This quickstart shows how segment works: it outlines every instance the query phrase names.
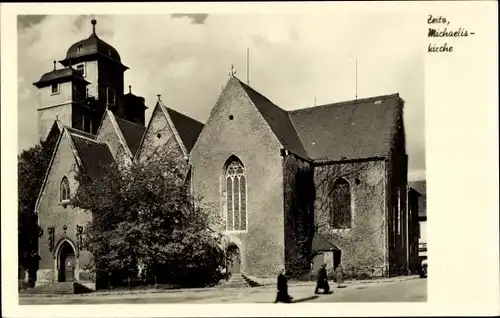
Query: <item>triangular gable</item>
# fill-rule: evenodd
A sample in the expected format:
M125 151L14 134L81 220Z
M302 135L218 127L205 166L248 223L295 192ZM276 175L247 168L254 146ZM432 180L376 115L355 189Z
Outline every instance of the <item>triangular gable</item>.
M35 205L35 213L38 213L38 207L42 196L46 186L47 181L52 169L55 157L60 150L60 143L63 137L68 136L70 146L75 158L77 165L81 166L82 162L78 155L78 153L73 145L71 136L69 132L64 125L62 126L62 130L57 140L52 156L43 181Z
M58 139L42 184L35 206L35 210L38 211L38 206L46 186L47 181L53 167L54 160L60 150L60 141L66 136L68 139L68 143L74 156L76 162L79 169L84 169L90 178L95 178L107 172L111 164L113 164L114 160L107 145L96 141L92 137L94 136L86 133L63 125L63 129Z
M51 127L42 138L43 141L47 141L51 136L59 136L62 131L64 127L64 126L61 121L59 121L56 117L56 119Z
M180 150L183 157L188 158L189 152L185 145L183 140L180 135L179 132L170 115L169 110L160 99L155 106L147 127L145 132L143 135L134 159L135 160L139 160L140 156L145 150L145 142L146 138L151 131L153 122L157 113L161 114L165 119L169 129L171 131L175 141L179 147Z
M110 110L106 110L100 125L96 134L96 140L106 143L108 139L104 135L104 128L109 124L112 128L117 137L119 143L123 148L127 157L128 156L129 160L134 158L134 154L130 148L122 132L114 114Z

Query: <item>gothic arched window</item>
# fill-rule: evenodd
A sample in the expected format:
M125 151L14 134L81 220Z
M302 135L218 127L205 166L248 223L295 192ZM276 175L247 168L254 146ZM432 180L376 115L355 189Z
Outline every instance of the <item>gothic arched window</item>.
M247 228L247 212L246 191L247 187L245 170L243 165L237 158L232 158L227 165L224 172L223 185L225 191L226 231L245 231Z
M341 178L334 182L331 195L332 195L332 207L330 211L330 225L335 229L342 229L351 228L352 217L351 204L351 196L350 185L345 179Z
M60 201L66 201L70 199L70 189L69 182L67 178L68 177L63 177L63 178L60 185Z

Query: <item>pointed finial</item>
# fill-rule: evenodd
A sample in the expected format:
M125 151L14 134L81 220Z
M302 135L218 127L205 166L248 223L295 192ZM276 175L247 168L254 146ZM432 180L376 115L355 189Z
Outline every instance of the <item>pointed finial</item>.
M228 74L229 74L230 77L234 77L234 76L236 73L235 68L233 64L231 64L231 68Z
M159 101L161 101L161 94L157 94L158 100Z
M56 120L60 120L58 118L58 113L56 116Z
M92 19L91 22L93 29L93 34L95 34L95 26L97 23L96 19Z
M57 63L54 59L53 64L54 72L56 69L56 63Z
M131 95L131 85L129 85L129 92Z

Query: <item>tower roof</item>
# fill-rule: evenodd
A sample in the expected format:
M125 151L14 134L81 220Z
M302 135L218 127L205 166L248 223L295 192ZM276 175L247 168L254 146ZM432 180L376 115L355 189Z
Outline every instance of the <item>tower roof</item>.
M78 71L70 67L65 68L51 71L46 73L42 75L39 81L32 84L39 88L47 86L54 83L67 82L65 81L77 80L85 82L87 84L91 84L83 78Z
M65 59L58 61L65 66L69 65L70 62L77 63L84 60L88 60L88 58L93 58L98 57L105 58L116 63L125 69L129 69L121 63L121 59L119 53L115 48L98 37L95 30L95 26L98 22L93 18L91 22L93 27L92 34L87 38L77 42L70 46L70 47L67 51Z

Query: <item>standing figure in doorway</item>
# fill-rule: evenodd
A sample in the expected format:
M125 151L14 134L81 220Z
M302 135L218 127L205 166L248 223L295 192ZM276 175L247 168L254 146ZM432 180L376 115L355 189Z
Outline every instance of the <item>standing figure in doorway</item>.
M335 270L335 276L338 289L344 281L344 272L341 264L339 264L337 268Z
M327 275L326 264L323 264L321 268L318 272L318 275L317 282L315 290L315 294L319 294L319 289L323 289L324 294L329 294L330 290L329 285L327 279Z
M281 269L277 279L277 291L278 289L277 296L275 302L276 303L280 302L287 303L291 303L292 298L288 293L287 277L285 276L286 272L284 267Z

